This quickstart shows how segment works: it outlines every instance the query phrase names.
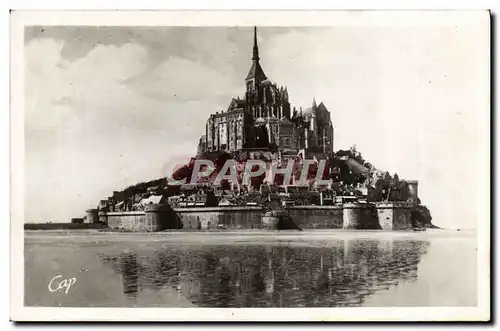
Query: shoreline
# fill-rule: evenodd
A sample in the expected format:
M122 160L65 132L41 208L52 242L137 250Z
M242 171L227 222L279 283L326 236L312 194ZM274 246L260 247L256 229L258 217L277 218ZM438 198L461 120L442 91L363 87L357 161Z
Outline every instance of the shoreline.
M251 240L249 239L276 240L314 240L359 239L407 239L424 240L431 237L451 238L470 237L478 234L475 230L460 231L452 230L429 229L428 231L422 232L410 231L358 230L328 229L312 229L303 231L289 230L281 230L277 231L269 230L206 231L172 232L102 232L95 230L76 230L72 231L58 230L25 230L24 236L25 242L43 240L50 238L54 238L57 242L64 242L77 239L84 240L125 241L131 243L152 241L156 242L161 241L183 242L190 243L201 242L199 243L209 242L226 243L240 239Z

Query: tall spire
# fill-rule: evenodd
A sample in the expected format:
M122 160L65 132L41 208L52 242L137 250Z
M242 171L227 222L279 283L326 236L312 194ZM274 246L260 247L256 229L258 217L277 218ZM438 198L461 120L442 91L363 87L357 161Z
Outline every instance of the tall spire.
M257 40L257 29L255 25L254 28L254 38L253 55L252 60L254 61L258 61L260 60L259 56Z
M254 37L253 56L252 58L253 62L249 72L246 78L247 84L247 90L249 86L248 83L250 82L254 89L256 84L260 84L260 82L267 79L267 78L260 65L259 60L260 60L257 42L257 29L258 28L254 27Z

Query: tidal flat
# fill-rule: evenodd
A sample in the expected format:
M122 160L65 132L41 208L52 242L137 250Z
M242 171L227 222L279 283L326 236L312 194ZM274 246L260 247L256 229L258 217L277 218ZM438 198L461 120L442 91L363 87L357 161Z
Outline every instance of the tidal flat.
M89 307L365 307L398 306L477 306L477 249L476 233L472 231L429 230L424 232L318 230L302 231L265 231L259 230L200 232L114 233L94 230L47 231L25 231L25 287L24 300L26 306ZM74 279L70 288L57 288Z

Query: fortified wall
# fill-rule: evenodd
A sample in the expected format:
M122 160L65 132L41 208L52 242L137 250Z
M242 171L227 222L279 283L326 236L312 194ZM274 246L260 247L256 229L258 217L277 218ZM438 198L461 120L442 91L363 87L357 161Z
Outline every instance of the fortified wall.
M144 211L106 212L108 213L102 213L99 218L101 222L105 223L109 228L114 229L141 232L153 232L168 229L177 229L181 227L172 216L172 209L167 205L150 204L152 205L146 205Z
M387 203L376 203L377 216L380 227L384 230L403 230L412 228L411 205L404 203L392 202Z
M205 230L222 228L229 229L263 229L262 221L263 209L258 206L202 207L182 208L171 208L167 205L158 205L152 204L146 206L145 211L109 212L97 212L92 210L93 220L106 224L110 229L141 232L152 232L170 229L191 230ZM302 229L366 229L403 230L412 229L411 214L411 205L404 203L380 203L376 204L360 203L347 203L342 205L324 206L290 206L285 209L295 225Z
M326 206L315 206L305 205L303 206L290 206L286 209L295 224L302 229L342 229L343 219L342 205Z
M174 217L183 225L182 229L197 229L201 230L212 229L216 229L219 225L227 229L257 229L261 228L261 216L263 212L262 208L257 206L246 206L234 207L204 207L182 208L177 208L173 209Z

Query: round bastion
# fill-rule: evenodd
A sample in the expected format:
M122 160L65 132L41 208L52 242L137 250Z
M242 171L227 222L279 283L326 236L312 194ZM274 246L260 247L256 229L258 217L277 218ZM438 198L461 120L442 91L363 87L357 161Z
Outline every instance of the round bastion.
M87 223L94 224L94 223L98 223L99 221L98 209L87 209L86 211L87 219Z

